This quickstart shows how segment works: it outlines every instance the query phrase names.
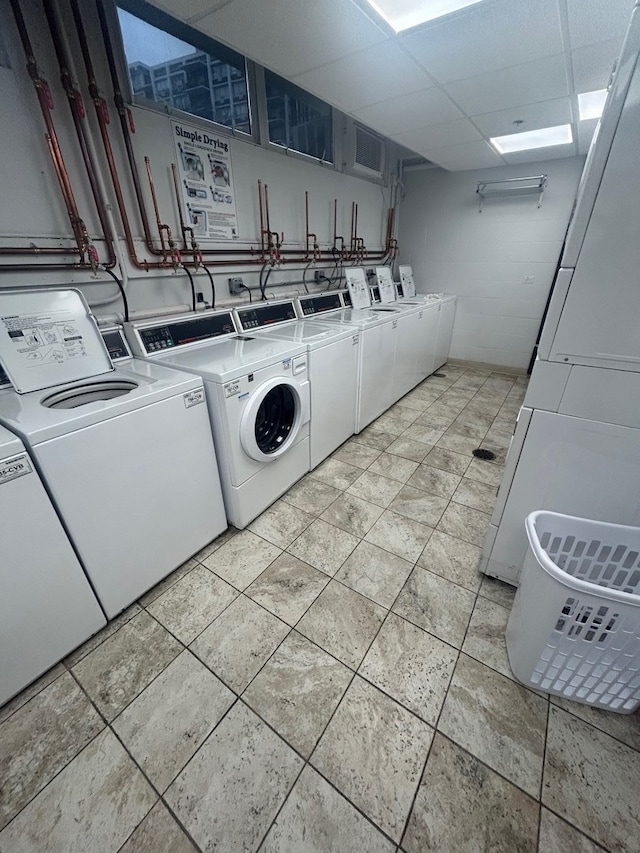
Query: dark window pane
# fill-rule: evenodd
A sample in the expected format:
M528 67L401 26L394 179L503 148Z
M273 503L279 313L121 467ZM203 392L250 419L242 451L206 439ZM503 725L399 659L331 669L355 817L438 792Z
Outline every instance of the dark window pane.
M265 78L269 131L269 138L271 142L328 162L333 162L331 109L329 105L266 69Z
M118 14L133 92L149 99L247 133L251 132L245 63L242 56L189 29L160 11L143 3L131 0L118 7Z

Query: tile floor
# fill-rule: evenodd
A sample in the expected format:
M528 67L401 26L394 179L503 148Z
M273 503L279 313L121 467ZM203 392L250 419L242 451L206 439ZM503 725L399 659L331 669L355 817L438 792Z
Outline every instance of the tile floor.
M310 853L520 851L550 853L640 850L637 802L640 791L640 721L540 695L515 683L509 670L503 636L513 590L476 573L479 550L493 504L510 435L526 386L522 379L449 365L443 377L431 377L297 484L243 532L229 531L138 601L100 633L0 711L0 852L5 853L185 853L200 850ZM474 461L470 452L479 445L496 451L497 462Z

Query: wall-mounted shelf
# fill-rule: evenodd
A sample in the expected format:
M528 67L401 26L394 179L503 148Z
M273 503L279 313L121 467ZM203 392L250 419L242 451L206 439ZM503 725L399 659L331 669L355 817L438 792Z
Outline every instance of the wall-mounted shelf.
M543 195L547 184L547 175L539 175L495 181L478 182L476 191L479 198L479 212L482 212L483 204L486 199L519 195L538 194L538 209L542 204Z

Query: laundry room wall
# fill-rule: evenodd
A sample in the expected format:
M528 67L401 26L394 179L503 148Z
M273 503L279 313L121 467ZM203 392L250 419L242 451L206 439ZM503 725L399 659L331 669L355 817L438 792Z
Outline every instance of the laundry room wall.
M418 290L426 292L450 292L459 296L450 356L454 358L514 368L526 368L531 356L574 202L578 183L584 163L583 156L479 171L447 172L439 168L409 171L403 176L405 194L401 204L399 232L400 262L412 265ZM543 174L549 177L540 209L535 194L487 199L480 214L476 190L478 181L497 180Z
M99 317L122 311L115 285L104 273L69 269L77 258L73 253L46 255L47 248L58 252L73 247L72 230L48 149L45 125L9 1L0 0L0 124L0 179L3 190L0 199L0 287L73 282L84 290ZM284 248L305 252L305 190L309 195L309 230L316 233L323 249L332 245L334 198L338 209L337 231L349 241L352 204L358 204L358 232L370 252L380 251L385 240L391 188L342 173L338 170L228 136L235 184L239 237L232 241L200 241L202 248L255 249L253 257L259 258L260 234L257 181L268 184L272 230L284 233ZM95 4L89 0L80 3L97 84L109 108L108 133L133 234L138 263L132 262L97 122L71 8L67 0L60 0L57 6L72 78L84 102L87 116L80 121L87 130L89 151L97 166L97 180L106 201L106 213L117 236L117 273L123 277L132 311L190 304L189 280L183 270L145 270L144 263L158 261L145 244L118 118L113 102L113 92ZM19 0L38 70L51 92L51 115L79 214L103 262L109 255L83 163L46 18L40 0ZM132 106L133 146L154 243L160 245L144 159L148 157L157 193L159 219L169 225L179 244L181 236L170 165L177 159L171 117L164 112ZM241 275L246 285L257 286L259 265L245 261L216 266L212 259L211 267L217 286L218 301L247 301L247 297L229 298L228 277ZM300 292L303 263L285 263L273 272L269 285L281 284L285 290L269 290L269 294ZM209 278L199 270L195 287L210 298ZM211 131L211 124L185 116L183 123ZM328 257L316 266L329 276L332 260ZM30 250L32 254L12 254L10 247ZM59 270L43 269L43 265L64 264ZM313 281L313 266L307 276Z

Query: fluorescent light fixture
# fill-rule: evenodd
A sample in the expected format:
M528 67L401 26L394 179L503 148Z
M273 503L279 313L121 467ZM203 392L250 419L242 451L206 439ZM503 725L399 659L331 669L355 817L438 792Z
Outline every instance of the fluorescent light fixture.
M490 141L493 146L500 154L504 154L527 150L566 144L573 142L572 129L570 124L563 125L491 138Z
M397 33L438 18L472 5L482 0L366 0L369 4Z
M578 94L578 99L580 120L596 119L601 117L606 99L608 93L606 89L602 89L584 93Z

